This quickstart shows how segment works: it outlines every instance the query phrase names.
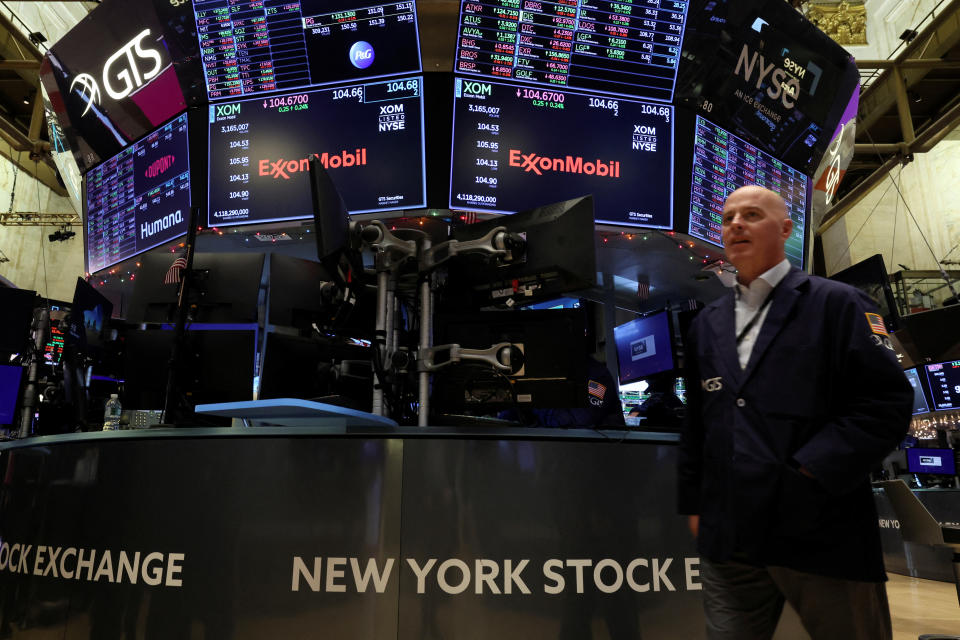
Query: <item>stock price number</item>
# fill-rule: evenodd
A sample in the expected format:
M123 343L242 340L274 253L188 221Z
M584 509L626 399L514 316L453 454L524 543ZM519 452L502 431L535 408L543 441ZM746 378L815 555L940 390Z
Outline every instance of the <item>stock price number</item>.
M492 188L496 188L498 182L498 178L494 177L484 176L475 176L475 184L483 184L487 185Z
M249 156L244 156L242 157L235 157L229 159L229 165L234 166L238 165L243 166L249 166Z
M299 94L297 95L269 98L263 101L263 108L289 107L291 106L307 104L309 101L309 95L305 94Z
M233 191L229 192L229 199L248 199L249 195L249 190L243 190L241 191Z
M332 100L355 99L358 101L362 101L363 97L363 87L358 86L356 87L352 87L333 90L332 95Z
M229 180L231 182L241 182L245 183L249 182L249 173L243 173L241 174L234 174L230 175Z
M671 108L667 106L658 106L645 104L641 104L641 112L645 115L653 115L664 118L665 122L670 122Z
M389 94L401 92L415 97L419 95L419 91L420 85L419 80L415 79L400 81L392 81L387 83L387 93Z
M589 100L589 107L613 111L614 115L619 115L619 101L610 99L590 97Z

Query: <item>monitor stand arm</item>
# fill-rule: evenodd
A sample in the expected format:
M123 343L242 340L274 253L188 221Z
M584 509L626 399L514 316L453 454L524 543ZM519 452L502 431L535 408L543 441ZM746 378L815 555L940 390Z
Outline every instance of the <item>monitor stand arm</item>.
M508 232L504 226L496 227L480 238L470 240L460 241L453 239L428 248L422 251L420 258L420 271L428 271L458 255L472 254L480 253L501 259L505 262L513 262L521 258L526 248L526 241L523 235Z
M394 295L398 269L403 262L416 256L418 252L417 242L413 240L405 240L397 237L380 221L374 221L360 228L352 224L351 231L359 236L362 241L376 251L377 293L377 301L375 333L377 355L375 360L373 397L371 414L385 416L387 412L384 403L384 386L386 382L383 375L385 368L382 363L389 362L395 346L393 342L395 321L394 312ZM376 359L382 366L376 366Z

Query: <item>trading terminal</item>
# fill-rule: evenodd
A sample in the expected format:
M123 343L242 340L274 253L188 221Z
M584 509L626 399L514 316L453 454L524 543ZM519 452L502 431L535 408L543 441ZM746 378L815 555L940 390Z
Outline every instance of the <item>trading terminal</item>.
M860 80L852 56L782 0L729 3L698 0L463 0L447 38L455 59L452 72L429 71L421 59L420 3L343 0L191 0L105 0L43 56L41 80L81 173L86 277L78 279L72 301L4 288L0 415L11 442L0 445L5 478L0 575L2 628L56 628L87 637L251 637L325 633L363 637L703 637L697 551L673 505L675 452L686 404L685 334L695 314L734 282L719 235L723 201L737 187L757 183L783 196L794 228L785 250L792 266L814 272L813 218L835 162L830 152L855 120ZM916 396L910 437L875 472L875 480L904 479L939 522L959 521L956 423L960 410L957 307L902 314L882 260L867 260L833 276L873 297ZM887 571L952 582L951 561L943 548L919 550L893 529L883 531ZM123 406L120 431L103 431L105 403L115 394ZM875 492L881 520L893 507L879 488Z

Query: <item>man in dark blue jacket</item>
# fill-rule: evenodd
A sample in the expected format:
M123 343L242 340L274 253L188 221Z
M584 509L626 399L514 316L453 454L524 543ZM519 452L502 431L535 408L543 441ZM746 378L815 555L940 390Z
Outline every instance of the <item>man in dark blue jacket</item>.
M784 201L776 194L755 185L735 190L726 200L721 231L727 256L738 272L733 293L703 308L687 335L688 417L681 444L678 493L680 513L689 515L690 528L698 540L709 639L749 640L772 637L785 600L791 603L814 640L832 638L880 640L891 637L878 525L868 474L905 435L911 414L912 390L897 362L881 318L866 296L846 285L808 275L788 264L783 247L793 228Z

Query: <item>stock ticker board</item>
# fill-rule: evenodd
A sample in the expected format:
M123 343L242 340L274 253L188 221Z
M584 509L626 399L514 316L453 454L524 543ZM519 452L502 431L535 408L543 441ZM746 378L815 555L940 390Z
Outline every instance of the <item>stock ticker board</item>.
M509 79L529 83L665 101L672 100L689 0L464 0L461 5L457 56L455 70L460 73Z
M593 193L597 222L669 229L672 225L672 181L673 107L669 105L459 78L455 80L454 132L452 148L450 208L510 213Z
M209 105L209 227L312 218L308 157L318 155L351 213L425 207L425 174L423 132L422 78L418 77L361 84Z
M802 267L804 252L804 221L809 202L809 178L744 140L697 115L693 151L693 160L690 205L689 234L722 247L721 232L723 204L727 196L737 188L750 184L756 184L776 192L786 201L793 224L793 231L784 248L792 265Z
M946 362L925 365L926 373L935 410L941 410L960 409L960 361L948 361Z
M87 272L92 273L111 266L186 233L191 205L188 132L187 114L183 114L88 172L85 176L84 210L86 225Z
M352 0L194 0L194 9L208 96L211 101L233 99L252 95L404 74L421 72L415 5L413 1L380 3Z

